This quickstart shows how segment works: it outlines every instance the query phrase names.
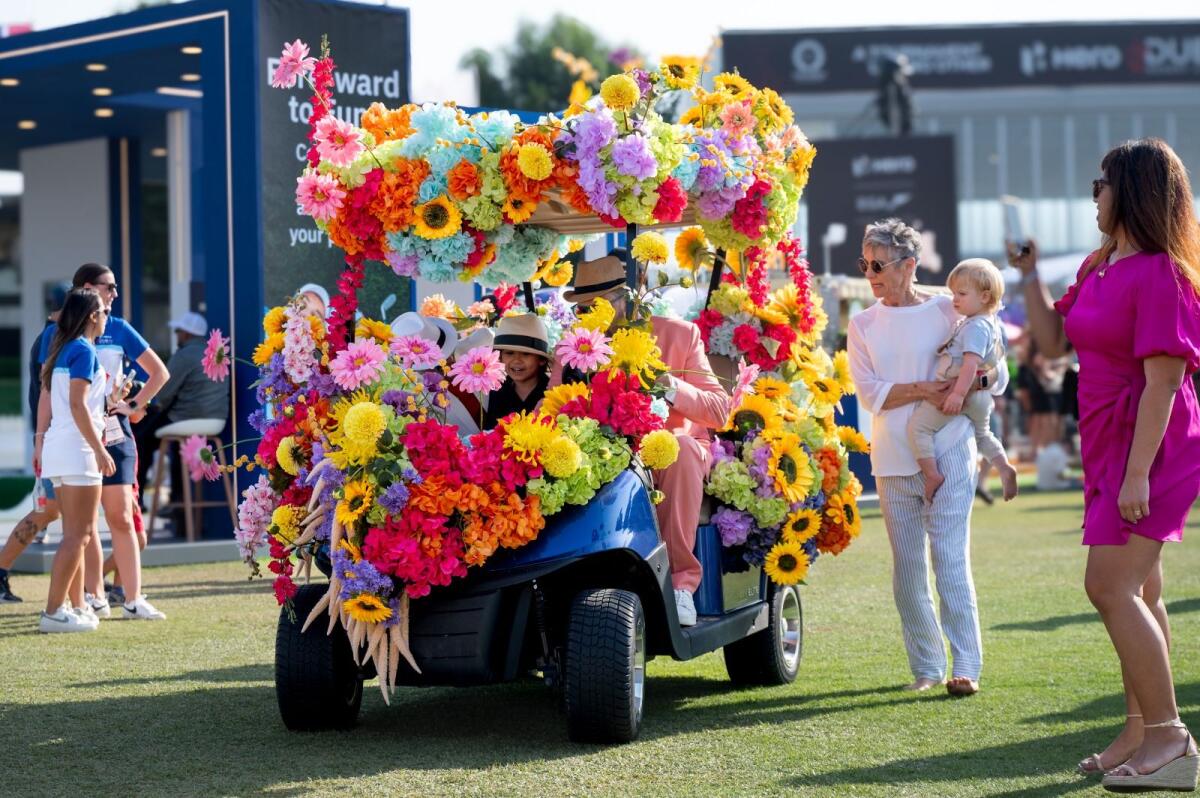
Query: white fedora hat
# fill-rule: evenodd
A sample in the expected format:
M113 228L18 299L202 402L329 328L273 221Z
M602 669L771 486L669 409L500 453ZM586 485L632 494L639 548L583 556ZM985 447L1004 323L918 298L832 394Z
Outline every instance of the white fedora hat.
M414 311L410 311L400 315L389 325L396 336L417 335L434 344L439 348L442 358L449 358L453 353L458 340L457 332L451 323L441 318L433 318L422 316Z
M453 353L456 358L461 357L471 350L480 347L492 347L495 334L492 328L484 326L474 330L458 341Z

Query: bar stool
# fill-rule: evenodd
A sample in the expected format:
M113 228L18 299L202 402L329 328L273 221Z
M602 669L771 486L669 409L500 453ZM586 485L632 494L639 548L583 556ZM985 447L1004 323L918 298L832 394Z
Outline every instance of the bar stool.
M225 419L191 419L166 425L156 431L156 436L161 442L158 448L158 461L154 482L151 515L147 538L151 537L157 520L161 484L166 467L166 458L172 442L180 446L189 438L198 434L212 444L218 464L222 466L222 479L226 495L226 501L212 500L192 500L193 482L184 465L181 469L183 476L183 503L168 502L164 508L182 507L185 515L185 534L187 542L195 542L195 511L200 508L214 506L228 506L235 528L237 522L236 505L231 474L224 470L226 463L220 435L226 424Z

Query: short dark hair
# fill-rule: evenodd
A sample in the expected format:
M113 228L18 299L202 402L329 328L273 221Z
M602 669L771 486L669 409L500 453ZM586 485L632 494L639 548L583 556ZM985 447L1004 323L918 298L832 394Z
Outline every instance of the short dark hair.
M72 282L72 287L77 289L83 287L88 284L96 284L97 280L107 274L111 274L112 270L109 267L96 263L89 262L82 265L76 270Z

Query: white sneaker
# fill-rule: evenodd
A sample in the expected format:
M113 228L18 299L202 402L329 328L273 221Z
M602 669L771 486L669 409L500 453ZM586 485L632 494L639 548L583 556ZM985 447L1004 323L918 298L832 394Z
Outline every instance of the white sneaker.
M85 603L90 610L95 614L97 618L102 618L106 619L111 617L111 607L108 601L89 593L85 593Z
M39 625L39 631L43 633L63 633L96 631L97 626L74 612L61 607L52 615L42 610Z
M692 593L683 589L675 589L674 593L676 602L678 619L681 626L694 626L697 621L697 616Z
M86 622L98 628L100 621L99 617L85 599L85 604L81 607L63 607L68 611L76 615Z
M144 595L140 595L132 602L127 603L122 606L122 617L127 620L166 620L166 615L151 605L146 599Z

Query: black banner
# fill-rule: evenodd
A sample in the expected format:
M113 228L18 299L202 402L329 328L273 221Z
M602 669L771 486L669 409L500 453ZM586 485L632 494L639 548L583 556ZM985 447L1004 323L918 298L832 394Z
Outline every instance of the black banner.
M306 83L285 91L269 84L284 44L300 39L310 46L310 55L319 59L321 38L327 34L336 68L333 92L335 115L356 124L373 101L394 109L409 101L409 18L407 10L375 8L353 4L313 2L309 0L260 0L259 64L262 159L262 203L264 275L264 303L277 305L306 283L316 283L335 296L337 277L345 267L344 256L310 218L299 212L294 198L297 179L305 165L312 92ZM410 280L395 277L386 267L368 263L365 286L360 293L361 312L373 318L391 318L409 308Z
M737 68L750 82L786 93L868 90L878 88L881 60L904 53L912 69L910 81L914 88L969 88L1011 86L1057 86L1161 82L1200 82L1200 21L1129 24L1048 24L925 29L901 28L765 32L728 32L723 35L723 59L726 70Z
M814 271L821 273L825 268L826 247L822 243L832 224L846 225L845 243L829 248L830 273L862 277L857 265L864 228L871 222L897 216L923 233L923 252L917 276L921 283L941 285L958 259L957 202L955 183L954 139L950 136L922 136L918 137L832 140L815 142L819 156L804 195L809 198L807 244Z

